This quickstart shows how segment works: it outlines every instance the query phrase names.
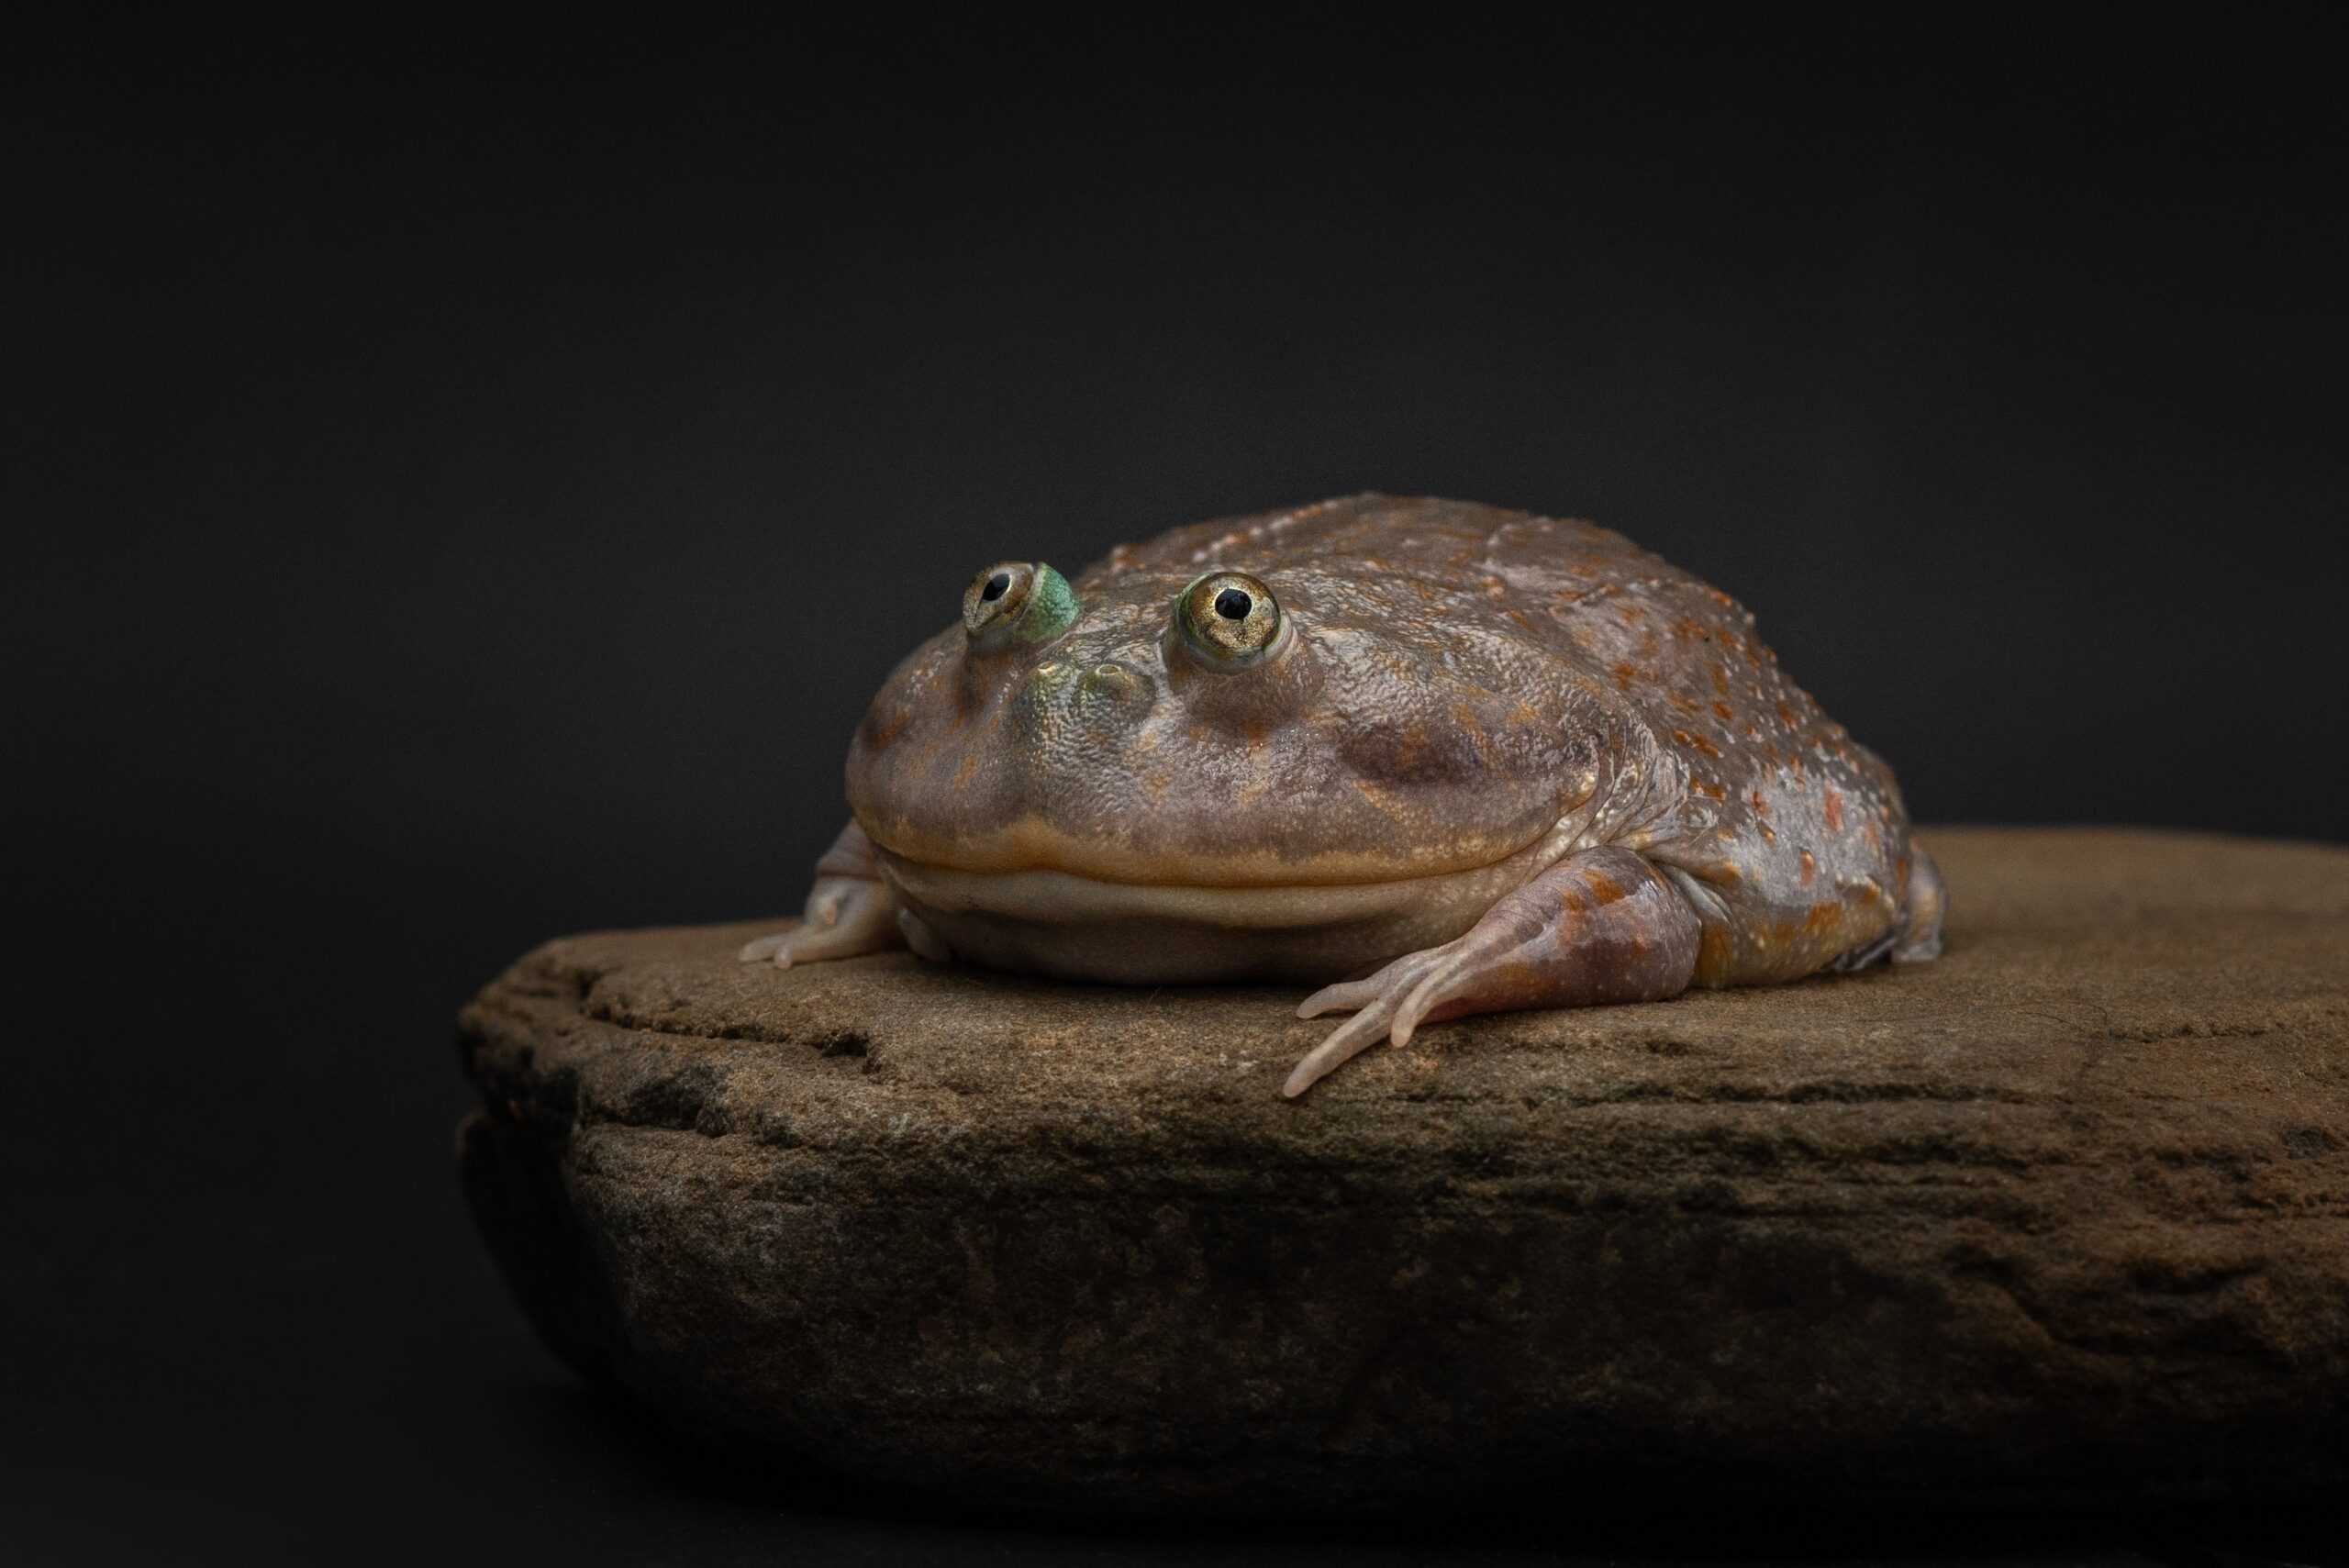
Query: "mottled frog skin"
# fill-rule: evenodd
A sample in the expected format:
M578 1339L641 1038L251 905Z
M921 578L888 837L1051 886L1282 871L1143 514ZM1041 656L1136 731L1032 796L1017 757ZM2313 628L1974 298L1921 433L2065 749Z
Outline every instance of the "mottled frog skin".
M1364 1048L1469 1012L1665 999L1687 987L1755 984L1938 954L1945 894L1887 767L1785 675L1737 601L1601 527L1468 503L1367 495L1182 528L1116 550L1069 583L1041 563L1005 562L982 572L964 594L964 619L912 651L874 696L847 758L848 827L820 863L802 925L746 947L744 959L787 965L907 945L926 958L1116 983L1287 980L1319 984L1299 1014L1352 1013L1286 1080L1292 1096Z

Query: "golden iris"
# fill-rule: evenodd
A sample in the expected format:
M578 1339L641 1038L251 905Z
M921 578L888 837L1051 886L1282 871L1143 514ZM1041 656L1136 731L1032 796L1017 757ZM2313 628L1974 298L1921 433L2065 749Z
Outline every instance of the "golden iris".
M1270 588L1260 580L1242 572L1210 572L1195 580L1174 601L1174 622L1185 643L1210 667L1234 669L1258 663L1279 649L1285 628L1281 609Z

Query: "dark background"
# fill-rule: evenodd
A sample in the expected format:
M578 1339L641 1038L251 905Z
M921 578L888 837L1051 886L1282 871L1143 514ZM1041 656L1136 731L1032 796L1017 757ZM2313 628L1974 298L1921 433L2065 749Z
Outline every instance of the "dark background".
M1597 517L1744 598L1793 674L1897 767L1921 819L2130 822L2341 840L2343 706L2349 138L2332 39L2304 29L2051 34L2043 20L1859 27L1801 39L1770 27L1566 25L1478 41L1334 10L1278 30L870 28L743 37L160 36L16 39L5 68L6 840L15 939L0 1159L0 1540L35 1559L605 1551L636 1560L1148 1558L1275 1548L1338 1562L1408 1554L1408 1541L1056 1536L749 1500L709 1484L577 1389L529 1337L474 1242L452 1183L453 1010L509 959L559 931L787 913L839 822L839 761L865 698L900 651L952 617L970 572L1007 554L1068 566L1165 525L1371 487ZM2185 1561L2204 1537L2095 1522L2042 1529Z

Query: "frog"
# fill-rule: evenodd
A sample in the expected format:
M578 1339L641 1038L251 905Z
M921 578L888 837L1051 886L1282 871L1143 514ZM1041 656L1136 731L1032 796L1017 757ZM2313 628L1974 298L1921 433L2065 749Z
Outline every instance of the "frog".
M1291 1099L1372 1045L1408 1046L1425 1026L1505 1010L1664 1003L1693 988L1755 987L1939 956L1948 894L1889 768L1788 677L1738 600L1597 523L1461 501L1371 493L1179 527L1110 552L1071 580L1044 562L998 561L968 581L959 619L905 656L870 701L845 758L847 824L817 863L800 923L744 945L742 961L787 967L905 948L921 960L1099 984L1310 985L1297 1017L1343 1015L1281 1084Z

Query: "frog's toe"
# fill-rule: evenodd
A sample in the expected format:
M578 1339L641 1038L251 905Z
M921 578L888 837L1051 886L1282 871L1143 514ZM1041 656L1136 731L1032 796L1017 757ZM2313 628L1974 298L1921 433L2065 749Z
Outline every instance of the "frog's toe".
M1380 995L1386 987L1379 976L1364 980L1333 984L1313 993L1298 1005L1296 1016L1303 1020L1332 1012L1353 1011L1363 1007Z
M1308 996L1297 1007L1297 1017L1309 1018L1332 1012L1366 1008L1380 997L1399 998L1431 967L1439 962L1447 949L1441 948L1403 954L1364 978L1330 984Z
M1408 1046L1418 1025L1424 1021L1435 1021L1431 1016L1447 1004L1461 1000L1471 991L1477 978L1477 969L1489 957L1488 953L1456 943L1441 962L1418 980L1396 1008L1390 1036L1397 1048ZM1464 1007L1443 1016L1450 1017L1469 1009Z
M738 955L740 962L746 963L771 962L779 949L792 933L778 932L758 938L743 945Z
M1386 1036L1394 1010L1392 1003L1381 996L1355 1013L1297 1063L1283 1086L1283 1095L1293 1098L1352 1058Z
M1307 997L1297 1009L1298 1018L1308 1018L1330 1012L1353 1010L1355 1014L1297 1064L1284 1086L1283 1095L1293 1098L1344 1062L1386 1036L1397 1013L1397 1001L1410 993L1421 976L1442 961L1446 950L1439 949L1403 955L1366 979L1330 984Z

